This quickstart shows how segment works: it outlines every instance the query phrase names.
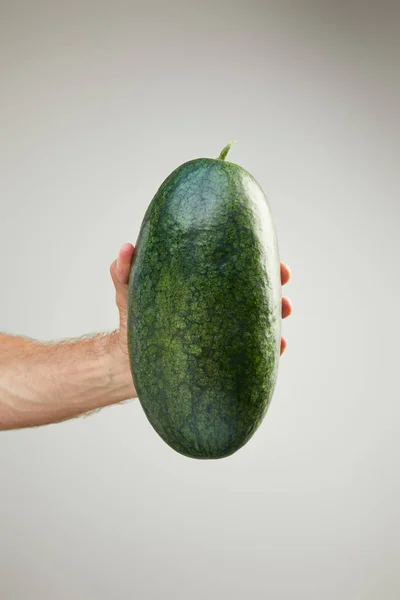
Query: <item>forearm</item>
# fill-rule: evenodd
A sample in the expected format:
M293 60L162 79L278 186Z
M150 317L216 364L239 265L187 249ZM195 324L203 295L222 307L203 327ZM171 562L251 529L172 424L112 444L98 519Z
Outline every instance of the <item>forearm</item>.
M32 340L0 334L0 429L11 429L35 426L63 421L136 396L130 372L128 357L119 349L117 333L112 333L107 335L98 335L91 338L67 341L54 344L43 344Z

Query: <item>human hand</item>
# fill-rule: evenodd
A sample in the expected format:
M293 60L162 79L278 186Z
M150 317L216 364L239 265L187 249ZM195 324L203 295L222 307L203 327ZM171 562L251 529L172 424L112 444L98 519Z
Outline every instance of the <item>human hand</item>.
M111 265L110 272L115 287L116 295L116 302L119 313L119 346L122 351L124 356L128 357L127 332L127 320L128 298L128 286L131 264L134 252L134 246L129 243L125 243L120 249L118 257Z
M128 284L131 265L134 250L134 246L129 243L125 243L120 249L118 257L112 264L110 268L110 272L116 291L116 302L119 312L119 345L124 354L128 357L127 336L127 316L128 294ZM289 267L285 264L281 262L280 269L282 286L288 283L291 277L291 273ZM292 306L290 300L286 297L282 297L282 318L286 318L292 314ZM282 336L280 353L283 354L287 346L287 340Z
M285 263L281 263L280 267L281 277L281 282L282 286L288 283L291 277L291 272L289 268ZM290 300L286 297L282 297L282 318L286 318L291 315L292 311L292 306ZM282 337L281 342L280 354L283 354L287 346L287 342L286 338Z

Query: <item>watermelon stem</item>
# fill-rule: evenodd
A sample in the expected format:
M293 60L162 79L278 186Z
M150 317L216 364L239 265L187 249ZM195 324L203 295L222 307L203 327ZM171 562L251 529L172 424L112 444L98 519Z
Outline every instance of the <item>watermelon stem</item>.
M219 160L225 160L232 146L236 143L236 139L225 146L218 157Z

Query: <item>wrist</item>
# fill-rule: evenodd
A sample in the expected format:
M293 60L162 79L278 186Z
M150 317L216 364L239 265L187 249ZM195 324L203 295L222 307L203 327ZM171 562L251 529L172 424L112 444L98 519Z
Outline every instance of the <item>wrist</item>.
M116 330L106 335L101 337L97 340L98 346L98 350L102 356L105 372L107 376L111 400L116 402L133 398L137 396L132 377L128 352L125 351L121 344L120 331Z

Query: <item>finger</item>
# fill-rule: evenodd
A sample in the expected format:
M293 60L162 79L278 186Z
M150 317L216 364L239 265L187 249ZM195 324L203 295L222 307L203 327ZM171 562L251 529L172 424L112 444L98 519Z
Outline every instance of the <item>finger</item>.
M116 288L119 284L119 282L117 274L117 270L116 266L117 264L117 260L118 259L114 260L110 267L110 274L114 285Z
M281 355L285 352L287 345L287 341L283 336L281 339L280 355Z
M283 297L282 300L282 318L285 318L291 315L292 313L292 306L291 302L287 297Z
M290 269L286 264L282 263L280 265L281 280L281 284L284 285L287 283L288 283L291 278L291 273Z
M123 284L128 284L131 263L134 251L134 246L129 243L125 243L120 249L118 257L116 263L116 269L118 277L119 282Z
M121 248L119 252L118 258L111 264L110 269L110 273L114 284L116 288L122 285L127 285L129 278L130 267L134 250L133 244L124 244Z

